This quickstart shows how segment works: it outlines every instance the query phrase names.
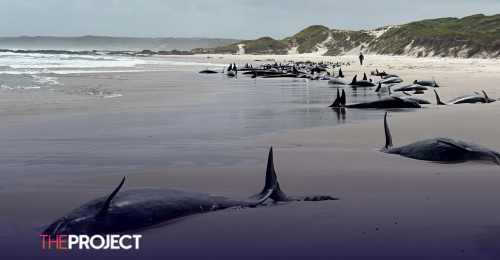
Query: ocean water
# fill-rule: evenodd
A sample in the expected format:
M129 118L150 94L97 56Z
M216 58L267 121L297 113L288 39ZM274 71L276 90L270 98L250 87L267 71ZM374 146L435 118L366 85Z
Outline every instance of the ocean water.
M37 90L42 88L42 86L61 85L57 80L57 75L67 74L104 73L129 72L158 71L190 71L194 67L199 68L210 67L212 68L226 66L223 64L202 62L180 61L171 61L156 59L145 59L129 57L91 55L51 54L0 52L0 85L2 90Z

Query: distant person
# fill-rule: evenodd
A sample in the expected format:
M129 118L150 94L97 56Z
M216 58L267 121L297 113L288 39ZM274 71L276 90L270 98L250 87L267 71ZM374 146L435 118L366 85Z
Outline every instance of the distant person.
M360 52L359 58L361 66L363 63L364 57L362 53Z

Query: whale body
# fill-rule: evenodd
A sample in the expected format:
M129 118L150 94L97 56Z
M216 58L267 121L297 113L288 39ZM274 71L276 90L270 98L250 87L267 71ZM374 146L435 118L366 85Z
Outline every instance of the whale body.
M366 102L354 104L346 104L345 92L342 88L342 95L339 94L339 90L337 88L337 96L335 100L329 107L336 107L359 108L421 108L421 105L417 102L405 97L393 96L388 97L378 100L370 102Z
M265 185L262 191L250 197L238 199L185 190L168 188L134 188L120 191L125 179L121 181L120 185L108 196L99 197L88 202L52 223L42 234L54 236L64 234L81 235L92 235L116 233L121 233L145 228L178 218L195 214L235 207L256 207L269 198L275 201L291 201L295 199L286 195L280 190L276 174L274 170L272 149L271 147L268 159Z
M387 124L387 111L384 117L384 125L386 140L386 144L381 150L382 152L390 154L398 154L402 156L421 160L434 161L453 161L458 162L470 160L488 159L500 165L500 153L483 146L467 141L448 137L428 139L416 142L397 148L393 148L392 139L389 128Z
M436 90L434 90L437 102L437 105L452 105L456 104L473 103L490 103L490 100L486 93L483 90L484 96L484 98L482 95L478 94L474 94L461 96L451 100L447 102L442 102Z

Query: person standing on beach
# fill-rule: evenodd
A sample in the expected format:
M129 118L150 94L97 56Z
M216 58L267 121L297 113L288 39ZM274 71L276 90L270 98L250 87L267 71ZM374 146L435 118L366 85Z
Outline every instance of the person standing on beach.
M360 52L359 58L361 66L363 63L364 57L362 53Z

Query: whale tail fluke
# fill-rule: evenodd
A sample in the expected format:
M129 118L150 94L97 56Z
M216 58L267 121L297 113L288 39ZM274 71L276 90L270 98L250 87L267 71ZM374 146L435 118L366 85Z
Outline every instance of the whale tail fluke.
M384 126L386 142L384 148L381 149L381 151L385 152L393 147L392 138L387 122L387 113L386 111L384 118Z
M440 98L437 92L434 90L436 96L437 104L438 105L447 105L445 103L441 102Z

